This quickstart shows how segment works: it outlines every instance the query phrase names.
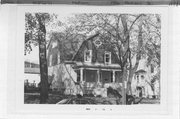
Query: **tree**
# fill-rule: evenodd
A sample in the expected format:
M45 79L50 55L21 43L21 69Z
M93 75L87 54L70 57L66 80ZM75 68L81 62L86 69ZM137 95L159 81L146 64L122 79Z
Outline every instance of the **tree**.
M25 26L26 24L25 31L26 29L25 36L25 54L31 52L32 50L31 46L34 45L38 45L39 47L39 54L40 72L40 80L41 78L40 85L40 103L46 103L46 101L48 98L48 71L47 67L46 50L46 25L51 19L52 21L52 17L50 14L46 13L26 13L25 16Z
M75 54L78 49L76 48L79 47L84 38L85 40L86 38L86 36L82 34L75 33L74 34L73 29L69 28L66 28L65 31L61 32L57 31L59 32L52 32L50 35L50 40L53 41L57 41L58 43L58 49L60 52L61 53L60 58L61 63L65 62L63 61L68 61L72 60L73 55ZM48 49L51 50L51 49L52 48ZM50 57L49 55L48 57ZM55 62L57 62L56 60Z

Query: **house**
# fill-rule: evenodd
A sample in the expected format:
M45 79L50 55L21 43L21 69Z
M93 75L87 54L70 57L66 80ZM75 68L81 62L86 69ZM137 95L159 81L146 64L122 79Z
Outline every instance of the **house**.
M78 85L76 85L77 79L77 75L73 68L72 68L71 64L66 64L62 61L64 61L64 59L62 51L62 45L59 40L55 39L51 39L47 47L47 53L48 71L48 81L51 83L50 88L53 90L59 91L67 95L72 95L81 94L82 96L82 91Z
M98 86L102 87L107 86L113 84L122 84L122 73L120 67L120 66L118 63L118 58L115 52L113 52L113 46L103 41L104 39L99 36L101 35L98 34L96 34L83 41L80 47L77 52L74 56L72 60L74 64L74 66L73 67L77 74L77 82L81 83L83 88L85 91L85 93L91 93L92 89Z
M25 60L24 65L24 80L25 78L24 82L25 86L27 84L31 84L29 85L33 84L36 88L37 87L39 82L40 82L40 73L39 64L33 61L29 61Z
M48 76L53 77L52 81L52 88L60 90L64 87L66 94L71 94L74 92L78 92L75 84L79 84L84 93L92 93L96 87L104 87L106 88L110 86L115 89L122 90L122 84L123 82L122 77L122 73L120 65L118 63L118 58L116 52L113 51L114 47L104 40L99 34L96 34L91 36L87 39L83 41L74 55L71 60L65 61L67 59L63 59L63 53L61 50L61 42L56 39L50 41L47 48L48 48L47 54L48 62ZM138 67L136 71L132 80L132 91L133 95L140 97L145 97L149 96L151 97L155 94L150 84L152 77L155 73L151 67L146 64L147 59L141 59ZM156 87L158 87L158 83L157 85Z
M147 65L147 59L143 58L145 59L141 59L138 67L136 71L132 80L131 86L132 92L132 94L136 96L137 97L144 97L153 98L155 95L155 97L159 97L160 94L159 89L160 83L158 82L159 80L154 79L154 76L159 73L158 70L158 68L151 65Z
M47 59L48 67L54 66L60 63L60 58L61 60L60 55L60 48L61 46L59 44L60 41L59 40L51 39L48 44L47 47Z
M112 86L119 89L122 84L122 77L121 79L122 74L121 71L120 66L118 63L118 59L117 55L112 51L113 47L111 46L107 43L102 40L104 39L100 37L99 34L95 34L82 42L77 51L73 56L71 61L65 61L62 56L63 54L61 50L61 45L60 41L54 39L50 40L50 41L47 47L48 52L47 50L48 56L47 54L48 64L48 74L51 78L53 75L52 84L52 88L54 88L58 89L62 87L66 89L70 87L75 87L75 84L79 84L83 90L83 93L92 93L93 88L100 86L101 87L105 86L107 87L112 84L115 84ZM69 82L72 86L65 86L65 80ZM73 88L69 90L76 90L76 88Z

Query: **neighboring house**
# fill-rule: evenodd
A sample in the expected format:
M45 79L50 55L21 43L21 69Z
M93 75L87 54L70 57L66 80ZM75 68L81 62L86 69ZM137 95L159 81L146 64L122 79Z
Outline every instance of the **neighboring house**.
M120 66L118 63L118 59L117 55L113 51L113 47L107 43L103 42L99 34L96 34L92 36L84 41L77 52L74 56L72 60L74 64L74 69L77 73L78 77L77 78L77 82L81 83L85 91L85 93L90 93L94 87L95 88L98 84L101 88L102 87L107 84L107 85L111 83L122 83L122 75L121 71Z
M40 82L40 73L39 64L31 61L25 61L24 64L24 79L25 79L24 81L25 85L29 84L27 85L32 85L37 87L39 82Z
M136 95L138 97L147 97L152 98L153 96L158 97L159 97L160 94L159 89L159 84L158 80L155 79L154 81L153 76L158 73L158 69L157 68L152 66L153 65L147 65L147 60L145 59L141 59L137 70L134 75L133 80L132 78L132 83L131 88L132 86L132 91L133 95Z
M49 67L54 66L58 64L60 64L60 58L61 60L60 55L60 47L59 43L60 41L53 39L52 38L49 42L49 44L47 46L47 59L48 65Z
M50 87L52 90L63 91L62 93L64 93L68 95L72 95L81 94L82 96L82 91L79 86L76 85L77 79L77 75L76 73L70 64L67 64L63 63L64 59L61 46L60 41L56 39L51 39L47 47L47 52L48 70L48 80L50 83L51 84ZM63 59L62 61L60 60Z

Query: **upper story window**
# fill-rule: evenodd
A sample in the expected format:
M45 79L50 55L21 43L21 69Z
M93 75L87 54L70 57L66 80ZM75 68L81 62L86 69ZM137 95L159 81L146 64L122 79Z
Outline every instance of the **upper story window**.
M92 60L92 50L88 50L84 52L84 61L87 62L91 62Z
M94 40L94 43L97 48L100 46L101 46L102 42L98 39Z
M105 64L111 64L111 52L105 52L105 57L104 58Z
M152 64L150 65L151 71L151 73L154 73L154 68Z
M57 54L57 63L60 64L60 54Z

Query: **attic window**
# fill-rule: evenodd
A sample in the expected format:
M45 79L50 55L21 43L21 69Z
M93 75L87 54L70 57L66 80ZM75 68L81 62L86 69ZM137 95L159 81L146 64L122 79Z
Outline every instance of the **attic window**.
M103 43L98 39L97 38L94 42L95 46L98 47Z
M104 58L105 64L110 64L111 62L111 52L105 52L105 57Z
M92 50L88 50L84 52L84 61L87 62L91 62L92 58Z

